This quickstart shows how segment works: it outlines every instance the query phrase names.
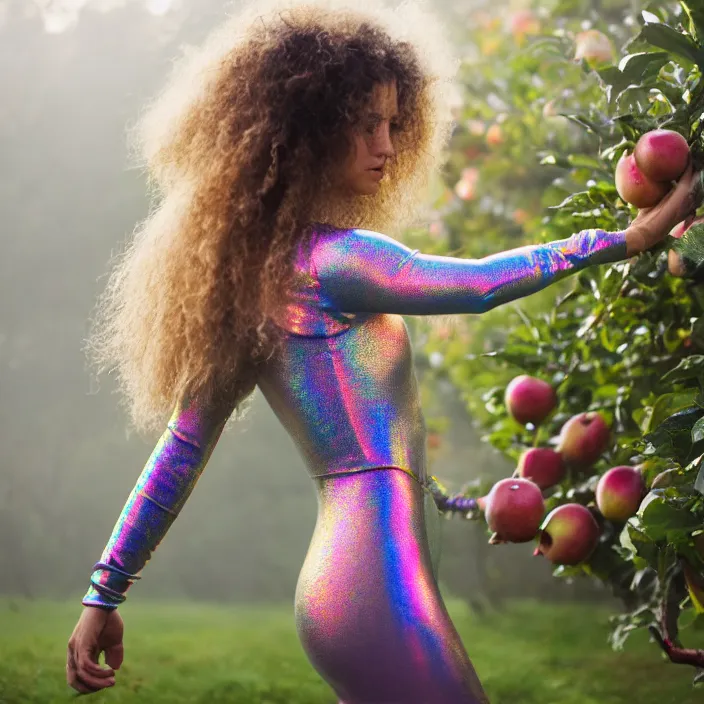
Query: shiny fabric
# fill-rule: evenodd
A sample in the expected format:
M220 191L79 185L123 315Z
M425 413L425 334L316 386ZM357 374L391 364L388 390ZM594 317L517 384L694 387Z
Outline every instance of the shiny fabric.
M218 440L231 410L226 407L206 407L195 400L185 400L175 409L164 433L156 445L123 508L99 562L94 565L90 586L81 603L108 609L114 608L125 600L125 592L139 578L139 573L149 560L193 490Z
M422 254L385 235L361 229L340 230L319 224L298 249L295 262L296 284L276 323L287 332L284 348L263 366L257 384L302 455L317 491L320 512L299 580L295 600L296 625L304 648L312 664L346 704L475 704L488 701L443 603L437 584L438 511L428 488L425 449L425 431L407 328L401 315L475 314L530 294L588 265L617 261L626 257L625 233L586 229L565 240L520 248L478 260ZM83 603L114 609L146 563L193 488L222 429L228 410L207 411L193 403L176 411L119 518Z

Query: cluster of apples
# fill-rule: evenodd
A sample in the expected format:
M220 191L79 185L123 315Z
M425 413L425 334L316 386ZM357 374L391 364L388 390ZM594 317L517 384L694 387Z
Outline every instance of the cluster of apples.
M620 197L626 202L640 208L653 207L670 191L673 182L680 178L687 166L690 156L690 148L685 138L674 130L656 129L643 134L638 141L632 154L625 152L617 164L615 172L615 184ZM686 275L686 269L679 253L672 248L668 254L668 270L673 276L682 277ZM704 221L704 217L681 222L668 234L675 238L680 238L693 226Z
M647 489L638 467L620 466L611 468L600 478L596 490L596 511L576 502L559 505L545 516L544 492L561 482L569 467L582 472L597 461L608 445L611 431L601 415L595 412L585 412L573 416L562 427L556 449L537 447L526 450L520 457L515 475L497 482L486 496L477 501L493 534L492 542L528 542L538 537L538 545L534 554L541 554L554 564L575 565L588 559L598 544L601 531L597 518L599 514L609 521L624 522L636 514ZM512 379L506 390L505 399L508 413L520 423L540 425L557 406L557 397L551 385L543 380L525 374Z
M680 178L686 169L690 154L690 148L685 138L674 130L656 129L643 134L638 141L632 153L626 151L618 161L615 171L615 183L618 194L626 202L640 209L654 206L662 200L672 187L672 182Z

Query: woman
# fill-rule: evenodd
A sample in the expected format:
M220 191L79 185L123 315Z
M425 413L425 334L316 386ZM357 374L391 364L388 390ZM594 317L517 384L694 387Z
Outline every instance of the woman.
M333 11L316 3L250 18L233 18L175 72L170 83L139 124L143 153L161 199L116 267L102 301L92 350L99 364L116 366L136 428L166 428L126 504L92 577L81 616L68 644L67 680L84 694L112 685L123 657L120 603L188 498L230 416L259 388L297 445L319 492L319 517L297 587L295 606L297 632L312 664L345 704L474 704L488 701L438 590L426 526L429 507L422 418L404 315L475 313L532 293L585 266L624 259L652 247L702 202L691 166L660 206L640 213L626 231L584 230L563 241L517 249L480 260L422 255L381 232L405 226L422 197L451 127L445 92L456 66L432 17L411 4L392 19L387 10ZM393 39L391 26L414 41ZM97 663L105 651L106 669Z

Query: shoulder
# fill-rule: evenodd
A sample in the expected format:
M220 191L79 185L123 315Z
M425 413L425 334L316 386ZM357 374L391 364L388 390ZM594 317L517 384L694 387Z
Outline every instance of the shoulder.
M406 256L413 251L391 236L372 230L360 228L343 228L321 227L316 229L313 244L313 257L319 265L329 264L331 260L336 260L343 257L351 262L364 262L368 263L376 257L394 255Z

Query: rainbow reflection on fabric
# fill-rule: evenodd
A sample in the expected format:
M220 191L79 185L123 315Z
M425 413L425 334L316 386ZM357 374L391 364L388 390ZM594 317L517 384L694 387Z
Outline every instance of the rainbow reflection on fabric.
M140 578L138 574L150 558L190 495L213 450L226 421L227 413L214 408L204 409L194 402L186 402L176 409L127 500L99 562L94 565L91 584L81 603L108 609L114 608L125 600L125 593L134 581Z
M438 512L426 471L425 430L408 330L402 315L473 314L528 295L586 266L622 260L626 255L625 233L586 229L564 240L519 248L478 260L422 254L385 235L361 229L338 229L320 224L301 243L296 256L294 290L275 321L286 333L283 347L262 366L256 383L296 446L314 482L318 498L318 519L298 582L295 601L297 631L310 662L346 704L402 702L406 704L478 704L488 701L462 642L447 613L437 583ZM176 411L125 506L93 575L84 603L114 609L150 557L192 491L228 415L228 409L199 408L195 402ZM448 504L449 508L467 509L461 501Z

